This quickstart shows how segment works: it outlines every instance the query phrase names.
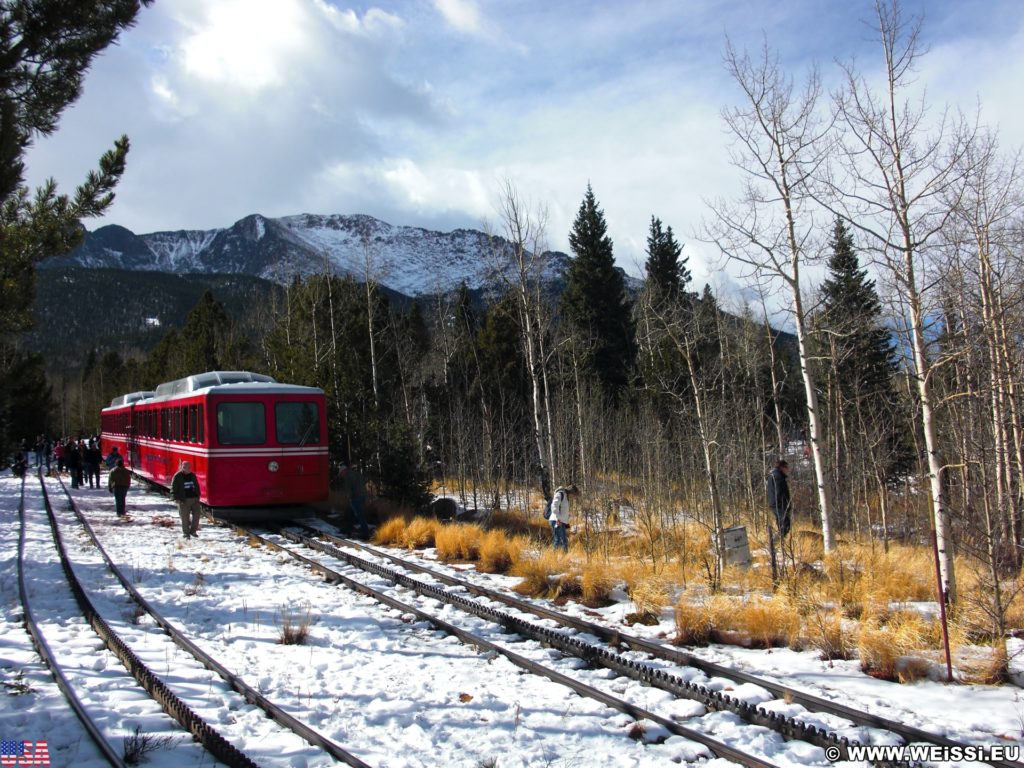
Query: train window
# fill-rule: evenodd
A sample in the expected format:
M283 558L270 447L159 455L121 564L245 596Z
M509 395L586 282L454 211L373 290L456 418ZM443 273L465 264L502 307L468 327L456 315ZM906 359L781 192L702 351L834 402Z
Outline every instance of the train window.
M316 403L281 402L275 405L276 431L277 442L284 444L296 444L300 445L320 443L320 435L318 407Z
M256 402L235 402L231 403L220 403L217 407L217 432L218 442L223 445L248 445L261 444L266 441L265 416L264 404Z
M189 438L190 442L197 442L197 405L190 405L188 408L188 417L189 423L188 428Z
M205 443L204 428L205 423L204 418L204 407L201 403L198 407L198 443Z

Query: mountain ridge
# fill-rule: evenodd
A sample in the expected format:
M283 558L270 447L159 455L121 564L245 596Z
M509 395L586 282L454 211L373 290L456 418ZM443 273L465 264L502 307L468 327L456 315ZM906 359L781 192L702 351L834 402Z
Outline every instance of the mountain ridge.
M511 268L511 243L477 230L461 228L446 232L389 223L364 214L297 214L273 219L254 212L227 227L209 230L179 230L137 234L115 223L87 232L82 243L68 255L44 261L43 268L68 265L96 268L179 273L244 274L286 285L293 277L325 272L352 276L361 281L370 278L392 290L413 298L452 291L464 282L472 291L498 287L502 274ZM543 282L559 282L568 266L569 256L557 251L545 251Z

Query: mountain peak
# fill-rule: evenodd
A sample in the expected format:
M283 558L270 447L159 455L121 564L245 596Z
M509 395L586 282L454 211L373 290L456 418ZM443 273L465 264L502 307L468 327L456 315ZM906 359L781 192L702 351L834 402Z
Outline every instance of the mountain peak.
M506 249L483 232L466 228L445 232L393 225L365 214L298 214L274 219L253 212L226 228L205 231L187 230L136 235L122 226L109 225L87 234L81 246L66 257L51 263L76 263L86 266L171 272L230 273L248 274L286 284L295 275L305 276L326 270L363 280L367 276L391 289L410 296L447 292L464 282L473 290L494 285L497 273L508 267L500 262ZM565 263L565 254L551 253L545 279L557 279Z

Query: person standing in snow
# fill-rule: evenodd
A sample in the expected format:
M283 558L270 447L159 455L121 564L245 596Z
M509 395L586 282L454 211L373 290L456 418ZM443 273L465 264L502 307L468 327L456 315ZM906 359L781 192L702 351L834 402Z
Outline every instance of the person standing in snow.
M123 458L120 454L117 446L113 446L105 461L108 470L112 471L114 467L123 462Z
M96 441L90 440L87 447L83 450L83 461L90 489L95 488L100 489L100 467L102 460L102 453Z
M75 441L71 438L68 442L65 448L65 463L70 474L72 490L80 487L82 483L82 456L79 447Z
M115 468L110 471L108 478L108 490L115 496L115 507L117 517L126 517L126 496L131 484L131 473L124 466L123 460L117 459Z
M552 528L553 534L553 547L568 551L568 540L567 533L570 521L570 500L575 501L579 495L579 488L574 484L564 487L559 487L554 494L546 516Z
M790 470L787 462L783 459L778 459L775 467L769 474L766 481L766 488L769 506L775 518L780 536L780 540L784 540L791 528L792 507L787 478Z
M182 460L179 470L172 478L171 489L172 498L176 501L181 521L184 538L196 537L198 529L201 510L199 499L200 495L200 487L198 479L192 471L190 462Z
M369 538L369 530L363 508L365 501L365 481L360 472L342 462L339 473L343 483L343 488L348 500L347 526L351 532L354 526L354 521L360 525L360 535L364 540Z

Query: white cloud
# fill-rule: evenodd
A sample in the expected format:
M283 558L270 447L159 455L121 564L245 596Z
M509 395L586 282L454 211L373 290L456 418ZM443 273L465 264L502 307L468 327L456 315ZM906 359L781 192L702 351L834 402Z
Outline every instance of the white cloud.
M463 33L471 35L483 35L485 31L478 6L475 0L434 0L434 6L450 26Z

